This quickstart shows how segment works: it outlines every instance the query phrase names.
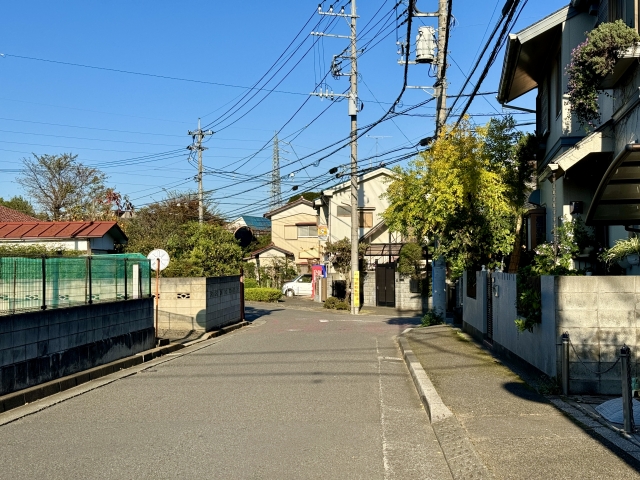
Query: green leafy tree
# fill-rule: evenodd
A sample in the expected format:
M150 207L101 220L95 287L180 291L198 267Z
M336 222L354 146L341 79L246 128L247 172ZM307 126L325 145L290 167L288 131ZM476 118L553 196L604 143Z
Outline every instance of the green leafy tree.
M351 241L345 237L344 239L334 242L328 241L324 247L325 253L329 254L330 262L335 271L342 275L347 281L347 294L350 295L352 282L351 273ZM358 248L358 252L359 260L362 260L368 244L364 243L359 243Z
M22 170L16 181L25 188L26 192L48 217L55 221L64 220L76 220L93 219L97 206L104 197L107 190L105 186L106 175L98 169L86 166L77 161L77 155L64 153L60 155L33 155L34 158L24 158Z
M167 250L168 241L184 224L198 220L198 205L197 196L189 192L170 192L166 198L137 210L132 218L120 219L119 224L129 239L126 252L147 254L154 249L159 248ZM209 224L223 226L224 222L212 205L206 202L204 219Z
M221 226L213 224L200 224L196 222L190 222L180 226L167 240L167 251L172 259L169 265L163 274L167 276L182 277L209 277L239 274L242 264L242 250L231 232Z
M33 217L36 217L36 213L32 205L29 201L25 199L21 196L13 196L10 200L5 200L0 196L0 205L20 212Z
M516 181L520 173L512 171L523 167L514 156L514 149L518 135L513 133L513 121L494 121L485 127L472 127L466 118L457 128L446 127L431 148L410 162L407 168L395 168L397 177L391 181L386 193L390 205L382 216L390 229L426 241L437 237L438 245L434 252L435 256L443 255L449 264L451 276L456 279L469 266L482 263L491 266L497 265L513 250L516 221L521 205L525 187ZM513 178L513 184L509 184L508 178Z
M299 199L299 198L303 198L309 201L312 201L320 196L320 192L315 192L309 191L307 192L302 192L304 193L294 195L290 197L287 203L291 203Z

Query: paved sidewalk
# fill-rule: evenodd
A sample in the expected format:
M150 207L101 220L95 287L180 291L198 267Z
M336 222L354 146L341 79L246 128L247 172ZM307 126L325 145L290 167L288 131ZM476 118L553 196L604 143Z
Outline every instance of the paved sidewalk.
M565 479L640 478L640 462L597 434L596 430L602 426L586 416L580 419L582 425L565 415L545 398L537 393L520 378L463 333L448 326L417 328L405 334L406 345L415 354L444 405L453 415L432 418L432 425L455 477L474 478L494 477L499 479L514 478Z

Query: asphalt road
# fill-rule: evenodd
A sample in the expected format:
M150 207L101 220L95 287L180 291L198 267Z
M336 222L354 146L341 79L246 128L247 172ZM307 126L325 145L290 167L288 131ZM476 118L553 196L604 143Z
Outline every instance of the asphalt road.
M44 409L0 426L0 478L178 478L271 479L446 479L452 476L393 338L411 323L411 319L345 315L318 311L249 308L253 325L141 366L137 371L93 390L90 383L74 392L81 394L61 402L54 396L39 402ZM13 411L12 415L33 410L34 404Z

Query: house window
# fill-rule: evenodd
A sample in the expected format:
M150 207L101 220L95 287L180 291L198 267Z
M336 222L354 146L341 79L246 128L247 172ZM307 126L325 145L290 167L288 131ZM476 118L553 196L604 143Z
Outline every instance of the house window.
M350 217L351 215L351 207L349 206L343 206L339 205L337 208L337 216L340 217Z
M369 211L359 211L359 228L373 228L373 213ZM351 217L351 210L350 206L337 206L337 217Z
M369 228L373 227L373 214L372 212L360 211L359 214L359 227L362 228Z
M319 228L315 225L302 225L304 226L299 225L298 227L297 225L297 236L298 238L303 237L317 237L317 228Z

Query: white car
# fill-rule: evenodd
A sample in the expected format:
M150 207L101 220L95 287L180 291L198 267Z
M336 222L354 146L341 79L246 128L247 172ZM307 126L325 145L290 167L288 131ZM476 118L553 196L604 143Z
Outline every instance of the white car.
M288 297L293 297L294 295L305 296L311 296L312 292L312 274L301 274L293 280L284 284L282 287L282 293Z

